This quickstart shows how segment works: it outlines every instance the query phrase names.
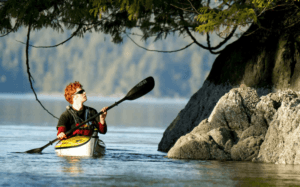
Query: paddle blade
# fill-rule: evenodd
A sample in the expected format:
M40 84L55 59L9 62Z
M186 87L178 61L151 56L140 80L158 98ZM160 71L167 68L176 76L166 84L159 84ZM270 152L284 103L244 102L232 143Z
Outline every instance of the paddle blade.
M41 153L43 149L39 148L35 149L32 149L25 152L26 153L31 153L29 154L37 153Z
M146 94L151 91L154 87L155 84L154 79L154 78L150 76L150 77L147 78L138 83L135 87L130 90L125 97L125 99L129 100L133 100L138 98Z

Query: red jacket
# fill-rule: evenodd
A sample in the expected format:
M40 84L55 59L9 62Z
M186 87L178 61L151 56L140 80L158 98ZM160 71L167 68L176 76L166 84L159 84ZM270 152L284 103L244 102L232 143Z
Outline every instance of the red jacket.
M92 130L88 130L84 129L85 130L78 129L76 130L71 134L67 136L68 138L75 135L82 135L91 136L93 132ZM98 128L101 134L105 134L107 131L107 127L105 123L104 125L99 122L98 123ZM61 133L62 132L66 133L66 127L60 126L62 127L58 127L58 130L57 135ZM80 125L77 122L76 126Z

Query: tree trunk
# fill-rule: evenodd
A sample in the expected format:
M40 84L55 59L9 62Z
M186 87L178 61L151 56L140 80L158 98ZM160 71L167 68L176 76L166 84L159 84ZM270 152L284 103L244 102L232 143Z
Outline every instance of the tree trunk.
M203 120L208 117L219 99L233 87L239 87L242 83L247 86L256 88L259 95L265 95L271 92L281 89L285 89L300 90L300 23L297 23L297 16L293 17L297 9L284 10L276 9L277 10L267 12L264 16L264 20L260 21L261 28L253 24L243 36L233 43L227 46L216 59L213 65L210 73L203 85L191 98L188 103L166 130L158 147L158 151L168 152L170 149L180 137L188 133Z

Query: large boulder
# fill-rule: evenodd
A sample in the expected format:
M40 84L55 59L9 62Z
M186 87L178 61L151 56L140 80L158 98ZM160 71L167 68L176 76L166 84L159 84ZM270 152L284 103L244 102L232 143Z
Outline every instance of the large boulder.
M271 93L266 96L259 97L254 88L245 87L241 88L236 88L232 89L219 100L208 119L205 119L189 133L179 139L168 153L168 158L194 159L209 160L213 159L218 160L226 160L247 161L252 160L257 161L279 163L287 163L292 164L300 162L300 144L298 148L298 142L300 139L300 99L296 92L290 90L286 91L279 91L275 93Z
M208 119L205 119L187 135L181 137L171 149L168 153L168 157L173 158L203 159L231 160L231 151L234 146L242 136L252 136L257 134L261 135L261 133L250 132L249 128L251 125L251 117L255 112L256 105L259 101L259 98L255 90L248 87L241 88L235 88L230 90L230 92L225 94L217 103ZM193 150L197 146L197 151ZM203 148L203 152L199 148ZM244 131L249 133L243 133Z
M256 157L258 155L260 148L261 145L264 139L264 135L262 135L258 137L256 136L251 136L245 139L241 140L235 145L231 148L231 156L232 160L241 161L249 161Z
M208 119L212 126L217 127L221 126L226 127L234 132L238 136L233 140L237 141L240 137L242 132L246 129L250 127L251 121L251 117L255 111L256 106L259 101L259 98L255 90L249 88L235 88L229 91L231 92L225 94L218 102Z
M280 107L274 116L266 135L265 140L261 146L258 157L253 160L263 162L281 164L300 164L300 116L300 99L296 93L292 91L288 91L280 94L282 102Z
M191 133L188 134L182 137L178 140L174 146L175 148L171 148L169 152L168 153L168 157L173 158L195 159L204 160L229 160L231 155L224 151L224 147L220 146L215 140L213 137L207 134L195 134L191 132ZM223 142L223 137L221 137L221 142Z

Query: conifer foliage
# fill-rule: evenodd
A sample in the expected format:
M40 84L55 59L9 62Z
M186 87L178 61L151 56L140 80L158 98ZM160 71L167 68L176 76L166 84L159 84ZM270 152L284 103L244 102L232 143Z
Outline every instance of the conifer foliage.
M143 40L154 37L154 41L166 38L170 34L176 33L180 36L189 36L195 44L213 53L218 54L217 50L221 47L233 36L237 29L248 26L253 23L259 25L263 29L268 29L261 26L261 22L264 21L264 13L270 11L277 11L280 6L281 10L294 10L284 27L288 27L300 21L299 0L217 0L213 1L209 0L25 0L0 0L0 35L5 36L12 32L16 32L22 26L28 27L30 24L32 30L36 30L49 27L61 33L64 27L68 29L75 29L73 36L83 36L87 30L106 33L111 35L114 43L120 43L129 34L134 34L129 29L136 28L141 32L139 34ZM224 41L214 47L210 45L209 33L216 32L219 36L224 38ZM193 34L198 34L207 35L207 45L200 44L195 38Z
M278 11L278 14L282 14L284 9L287 12L291 10L294 12L289 19L294 20L284 26L287 27L300 21L299 0L217 0L213 1L209 0L115 0L92 0L94 8L89 11L100 18L105 15L110 14L111 10L116 9L121 12L127 12L127 19L131 21L135 20L136 21L134 25L143 31L143 39L146 39L152 36L157 37L154 39L161 39L171 33L176 32L189 35L200 47L205 47L198 44L193 38L191 32L206 34L216 32L227 41L227 37L231 37L238 27L240 29L251 24L256 24L261 26L261 21L264 21L264 13L271 11ZM211 51L221 47L210 47L208 38L208 45L207 49Z
M19 28L23 27L27 27L31 25L32 30L39 30L43 28L51 28L56 31L63 32L63 27L64 25L67 29L71 29L80 27L81 29L76 32L76 36L82 36L85 27L82 26L87 25L98 20L88 12L92 7L89 1L83 1L85 0L77 1L53 0L25 0L27 1L19 0L0 0L0 34L6 35L12 32L17 32Z

